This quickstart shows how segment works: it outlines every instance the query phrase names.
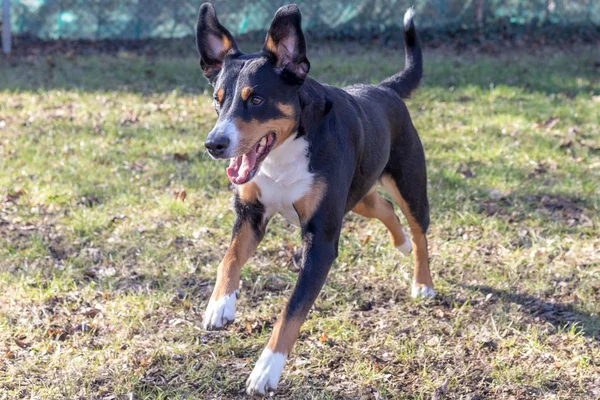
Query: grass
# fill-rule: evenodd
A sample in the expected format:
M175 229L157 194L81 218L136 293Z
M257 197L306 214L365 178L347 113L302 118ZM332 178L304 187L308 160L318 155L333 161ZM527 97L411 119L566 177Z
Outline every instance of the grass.
M217 265L227 246L233 217L225 163L210 160L202 149L203 139L215 120L208 90L192 51L190 58L132 55L55 56L0 59L0 299L0 399L242 398L245 382L296 279L300 240L298 232L281 218L274 219L256 255L243 270L243 288L236 322L224 332L204 332L200 320L212 289ZM493 55L426 50L424 83L408 105L426 148L432 221L429 237L432 270L438 296L434 301L413 302L409 295L411 260L402 258L390 246L383 225L348 214L340 245L340 255L288 362L276 398L287 399L443 399L583 399L600 397L600 125L600 68L591 46L568 50L546 49L522 50ZM331 43L311 52L312 76L329 83L376 82L402 67L402 52L369 47L353 48Z

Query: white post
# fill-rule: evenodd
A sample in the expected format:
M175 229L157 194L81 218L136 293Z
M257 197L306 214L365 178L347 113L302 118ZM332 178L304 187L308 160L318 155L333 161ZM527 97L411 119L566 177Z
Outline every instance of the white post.
M8 55L11 51L11 36L10 13L10 0L3 0L3 21L2 42L2 46L4 53Z

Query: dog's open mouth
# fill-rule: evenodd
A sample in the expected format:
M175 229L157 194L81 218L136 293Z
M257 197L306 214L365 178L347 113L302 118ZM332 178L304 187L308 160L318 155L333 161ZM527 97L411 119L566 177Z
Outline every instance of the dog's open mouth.
M260 167L260 163L264 160L270 151L275 141L275 132L270 132L264 136L253 146L249 152L240 156L232 158L229 166L227 169L227 174L231 182L238 185L246 183L252 179Z

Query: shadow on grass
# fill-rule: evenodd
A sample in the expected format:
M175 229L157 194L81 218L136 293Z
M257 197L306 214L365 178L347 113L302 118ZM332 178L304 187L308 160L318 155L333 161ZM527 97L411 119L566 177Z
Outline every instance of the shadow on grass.
M600 319L597 317L588 313L577 309L574 304L554 303L542 300L532 295L493 288L486 285L474 285L460 284L461 287L473 291L477 291L486 294L491 294L506 303L512 303L520 305L522 310L532 317L541 319L551 324L556 327L571 327L575 326L580 327L583 334L587 337L600 341Z

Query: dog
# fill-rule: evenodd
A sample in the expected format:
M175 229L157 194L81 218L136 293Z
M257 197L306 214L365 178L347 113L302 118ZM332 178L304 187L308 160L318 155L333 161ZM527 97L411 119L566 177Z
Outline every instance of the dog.
M321 290L332 264L337 256L340 233L344 216L351 211L363 216L380 220L388 229L392 244L403 255L414 254L414 277L411 293L414 298L435 296L429 265L426 233L430 222L424 149L404 102L417 87L422 77L422 52L413 19L414 11L410 8L404 16L403 29L406 54L404 70L376 85L354 85L342 89L319 83L307 76L310 69L299 9L296 5L283 6L274 16L261 52L247 55L239 49L231 33L221 25L211 3L200 6L196 36L202 72L214 89L214 106L218 116L216 124L206 138L205 147L213 159L230 159L226 173L236 189L234 205L236 216L230 244L218 269L215 287L204 315L203 324L206 330L220 329L234 320L242 266L252 256L265 233L268 221L277 213L301 228L303 247L302 265L295 288L246 384L248 395L262 395L276 389L286 360L298 336L302 324ZM410 241L391 203L376 191L377 182L381 184L406 217L412 236Z

